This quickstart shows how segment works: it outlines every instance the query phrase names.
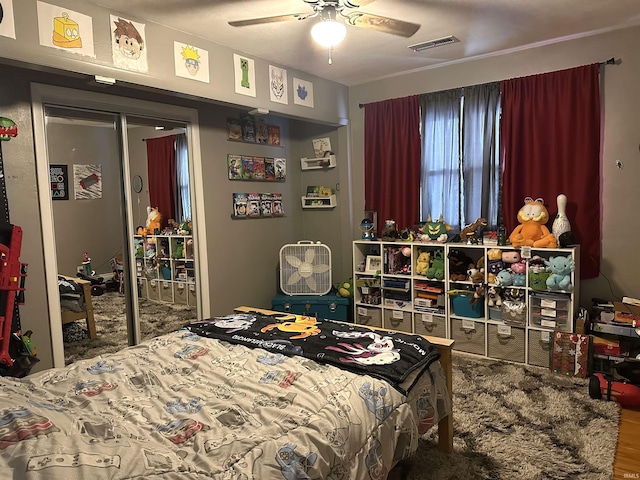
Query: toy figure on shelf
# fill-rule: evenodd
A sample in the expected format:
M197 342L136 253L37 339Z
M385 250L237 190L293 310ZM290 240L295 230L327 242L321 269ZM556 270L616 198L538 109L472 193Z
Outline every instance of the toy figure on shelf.
M447 224L443 219L442 213L437 220L433 222L431 215L428 216L427 221L424 226L424 233L430 241L435 241L441 243L445 243L448 238L448 233L452 227Z
M146 222L145 227L138 227L137 234L145 236L148 235L160 234L162 227L162 216L158 210L158 209L147 205L147 218Z
M571 228L569 220L566 214L567 197L563 194L557 195L557 207L558 209L557 214L552 225L552 232L556 238L558 243L560 243L560 236L565 233L571 231Z
M396 224L394 220L386 220L385 225L382 231L381 236L383 240L395 240L399 238L398 232L396 228Z
M562 255L557 257L550 257L548 261L545 261L545 264L552 273L547 279L546 283L548 290L557 290L572 291L573 287L571 280L571 273L574 269L574 262L572 256L563 257Z
M546 226L549 216L548 212L541 197L534 200L530 197L526 197L524 201L524 206L518 211L517 218L520 224L514 229L509 238L513 247L531 246L539 248L556 248L557 244L556 237L550 232Z
M471 224L466 226L461 230L460 235L462 241L468 244L477 244L481 237L481 233L484 228L487 224L487 220L481 217Z
M362 233L361 240L375 240L376 238L374 230L375 226L373 222L369 218L365 218L360 222L359 228Z

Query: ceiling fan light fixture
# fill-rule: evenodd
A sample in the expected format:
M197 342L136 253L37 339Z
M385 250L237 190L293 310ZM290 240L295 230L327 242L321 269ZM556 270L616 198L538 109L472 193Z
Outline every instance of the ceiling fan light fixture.
M339 44L346 37L346 26L342 23L330 18L328 18L320 21L313 26L311 30L311 36L317 43L327 48L331 48Z

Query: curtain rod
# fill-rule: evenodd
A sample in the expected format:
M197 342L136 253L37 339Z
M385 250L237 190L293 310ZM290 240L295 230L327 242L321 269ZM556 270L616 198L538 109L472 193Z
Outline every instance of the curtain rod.
M611 65L617 65L621 63L621 59L616 59L612 57L607 60L599 63L600 66ZM367 104L359 103L358 105L360 109L364 108Z

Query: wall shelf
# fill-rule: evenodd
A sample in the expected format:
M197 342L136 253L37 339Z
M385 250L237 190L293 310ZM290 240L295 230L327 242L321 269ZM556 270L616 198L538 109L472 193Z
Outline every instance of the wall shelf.
M333 168L336 166L336 159L335 155L330 155L326 157L314 158L307 158L305 157L301 158L301 170L321 169L326 168L324 169Z
M313 197L303 196L301 197L302 209L331 209L336 207L337 203L336 195L332 195L330 196L319 197L315 196Z

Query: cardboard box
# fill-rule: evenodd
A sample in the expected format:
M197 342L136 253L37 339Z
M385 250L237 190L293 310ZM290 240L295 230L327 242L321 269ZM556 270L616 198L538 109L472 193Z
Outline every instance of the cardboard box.
M620 343L618 339L610 339L592 335L592 341L593 353L595 354L616 356L621 354Z
M640 306L628 304L622 302L614 301L614 320L615 322L632 324L633 326L640 325Z

